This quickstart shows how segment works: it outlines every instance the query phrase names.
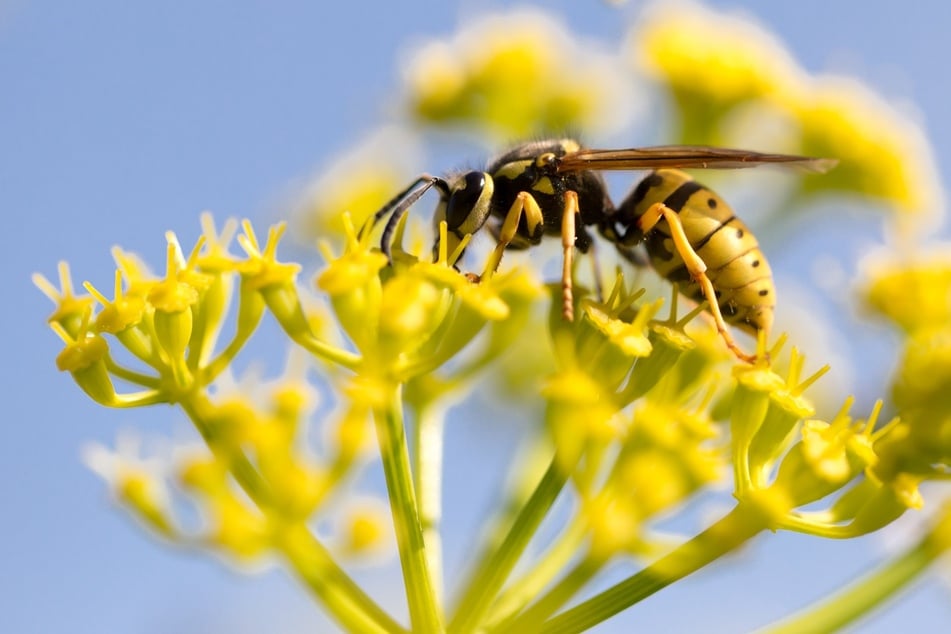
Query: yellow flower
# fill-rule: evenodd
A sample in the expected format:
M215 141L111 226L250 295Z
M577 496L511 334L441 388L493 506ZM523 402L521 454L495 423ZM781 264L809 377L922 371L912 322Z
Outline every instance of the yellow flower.
M606 393L600 384L582 371L574 369L564 369L548 378L542 388L541 393L547 402L546 419L559 452L559 458L569 470L578 458L590 444L603 445L619 437L621 428L615 418L617 407L612 394Z
M32 277L35 286L49 298L55 305L54 311L48 318L49 323L59 323L70 335L75 336L81 323L86 317L91 309L94 299L87 295L75 295L70 269L68 263L61 260L58 265L59 282L59 288L41 274L35 273Z
M880 200L896 213L897 218L908 226L937 217L942 211L943 200L933 153L920 127L865 86L855 80L837 77L821 77L811 81L806 92L786 104L800 138L798 151L806 155L833 158L840 161L835 169L820 176L807 176L804 184L807 192L836 191L859 194Z
M683 456L656 447L634 452L626 456L619 469L617 485L631 492L641 517L648 518L671 509L688 495L695 490L698 484L708 484L695 482L684 469ZM680 448L685 454L695 448L686 445Z
M392 529L390 525L389 510L383 501L375 498L361 496L348 498L336 513L335 528L339 550L350 559L356 558L377 565L383 557L392 553L393 541Z
M216 228L211 212L203 212L200 216L200 222L202 229L201 251L196 253L196 266L202 271L219 273L236 270L238 259L229 252L229 247L237 232L238 226L237 220L233 218L228 218L219 233Z
M951 257L949 253L951 245L938 243L930 246L925 254L919 251L907 257L877 254L867 259L865 276L867 280L864 290L865 300L870 308L889 319L908 334L951 324Z
M535 10L522 10L473 20L451 40L434 41L418 50L407 66L405 76L410 111L414 117L430 123L467 126L494 134L496 138L510 139L568 129L609 130L624 124L633 111L627 95L625 77L616 70L616 63L607 56L596 52L597 46L580 41L545 13Z
M776 459L789 448L790 443L794 441L798 421L815 415L815 409L811 402L803 396L804 391L812 385L831 368L827 364L804 380L799 380L806 358L794 348L791 354L785 388L770 392L770 403L762 424L751 440L749 451L749 463L754 487L760 487L764 485Z
M118 438L115 452L99 444L91 444L83 449L83 459L88 468L104 479L109 485L116 500L147 525L165 537L172 538L176 536L177 531L172 513L170 495L166 485L163 462L157 457L146 459L140 457L140 438L125 433Z
M383 287L380 309L380 321L379 344L381 348L392 354L411 352L426 343L446 314L449 304L441 290L433 283L407 272L390 278Z
M154 309L153 319L155 331L155 339L167 356L167 361L176 372L183 377L184 357L194 324L194 315L191 308L199 302L199 288L185 280L185 268L178 246L177 241L170 237L168 241L166 275L164 279L154 284L148 293L147 300Z
M121 273L126 282L125 294L130 297L135 296L145 297L156 281L156 277L145 263L135 254L116 246L110 251L118 269Z
M938 460L947 460L951 453L951 327L946 326L916 333L910 337L899 364L893 384L893 398L910 430L916 447L917 460L927 462Z
M625 354L631 357L645 357L651 354L652 346L646 334L646 329L649 321L659 308L659 304L655 303L639 311L633 323L627 323L608 314L595 305L589 303L584 306L584 314L602 334Z
M910 229L942 212L943 201L933 153L919 126L906 114L900 112L858 81L839 77L807 75L772 34L747 19L703 8L690 2L656 4L631 38L640 68L669 88L676 102L681 142L736 145L736 130L767 129L784 151L838 160L838 166L827 174L803 176L801 193L831 192L857 194L883 202Z
M264 554L271 544L271 536L267 519L263 514L226 490L209 500L204 509L210 526L207 530L206 540L211 544L219 547L240 560L251 560Z
M747 18L714 11L692 2L658 3L653 5L630 37L635 59L643 71L669 85L680 100L697 100L722 106L734 105L743 101L784 93L802 81L801 72L783 45L770 33Z
M101 332L115 334L137 325L141 322L146 313L147 304L144 298L137 296L128 296L123 292L121 272L117 270L115 276L114 299L110 300L89 283L84 284L85 288L98 300L102 307L96 317L96 329Z
M816 420L805 420L801 429L801 440L785 456L780 464L776 479L770 489L781 492L795 506L811 503L837 491L862 474L870 474L879 463L879 456L876 452L875 443L895 429L894 424L884 426L876 432L874 428L881 405L879 401L866 421L854 421L848 413L854 399L849 397L831 422Z
M243 234L238 236L238 242L247 255L247 260L239 267L245 281L251 288L263 290L269 287L283 288L292 285L300 268L300 264L279 262L277 258L277 250L278 244L286 230L286 223L280 223L270 228L266 243L262 249L250 221L245 220L242 224Z
M589 556L596 560L606 560L618 552L630 548L639 541L642 534L641 519L635 498L627 495L621 496L612 495L610 490L602 494L585 500L579 512L586 522L590 535Z
M719 144L724 143L720 126L727 114L736 106L756 100L772 99L780 101L800 91L805 76L784 47L772 34L748 19L711 10L691 2L664 3L656 2L630 35L631 54L639 71L670 88L679 113L680 137L681 142Z

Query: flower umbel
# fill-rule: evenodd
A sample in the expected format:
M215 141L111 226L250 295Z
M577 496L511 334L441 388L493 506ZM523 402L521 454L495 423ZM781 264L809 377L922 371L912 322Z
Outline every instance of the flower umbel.
M432 42L415 53L405 72L410 114L412 118L436 125L466 127L479 132L484 131L499 139L518 138L551 131L578 128L608 130L625 125L632 112L627 86L631 78L620 73L616 62L608 56L597 52L597 46L579 40L550 16L539 11L523 10L501 17L488 17L469 21L466 28L453 39Z

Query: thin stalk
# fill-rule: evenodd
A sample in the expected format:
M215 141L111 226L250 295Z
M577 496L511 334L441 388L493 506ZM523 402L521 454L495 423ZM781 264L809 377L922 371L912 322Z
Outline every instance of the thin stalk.
M541 480L517 516L509 531L497 548L476 559L480 563L466 584L464 593L450 623L449 630L453 632L470 632L482 624L486 612L502 587L524 550L566 483L569 471L559 457L555 455Z
M357 585L335 561L323 545L304 526L289 528L275 538L275 544L308 587L328 610L341 624L355 632L401 632L406 631L397 623ZM205 396L195 396L180 403L182 407L204 439L210 450L228 466L236 482L263 513L273 504L270 486L243 452L223 452L209 422L214 416L214 406Z
M401 634L407 631L381 608L338 566L324 546L316 539L304 525L298 525L287 530L275 540L276 545L301 579L346 631L372 634Z
M576 520L571 523L533 568L515 580L493 605L487 623L489 629L495 629L512 618L535 598L539 596L555 577L579 552L585 533L586 524L582 521Z
M376 429L390 504L413 631L426 633L442 631L442 627L425 552L425 546L417 506L403 421L403 410L401 389L398 385L393 388L387 407L375 412Z
M119 364L113 359L111 355L107 355L105 358L107 368L109 372L118 378L128 382L152 389L158 389L161 384L161 378L148 375L134 371Z
M413 438L416 467L413 472L415 488L418 494L417 503L426 556L437 604L441 605L443 600L443 576L442 543L441 539L442 499L443 440L445 420L442 410L430 404L423 404L419 409Z
M879 568L869 573L863 578L823 601L818 602L774 625L769 626L760 631L764 634L793 634L806 631L837 631L882 605L920 575L942 552L941 543L946 547L951 543L946 538L944 542L932 540L933 535L929 534L917 544Z
M202 395L180 400L180 405L202 437L211 452L226 465L237 483L262 511L267 510L273 503L270 486L243 452L224 451L217 436L217 432L209 422L214 418L215 407L208 398Z
M530 630L536 625L542 623L584 587L602 568L605 562L603 559L596 559L589 557L584 557L556 584L535 603L524 612L509 622L502 624L498 631L503 632L517 632L526 628Z
M532 631L562 634L581 632L602 622L737 548L767 527L766 519L756 512L755 508L741 503L714 524L687 542L637 573L593 597L543 623L514 622L511 631L516 631L519 626Z

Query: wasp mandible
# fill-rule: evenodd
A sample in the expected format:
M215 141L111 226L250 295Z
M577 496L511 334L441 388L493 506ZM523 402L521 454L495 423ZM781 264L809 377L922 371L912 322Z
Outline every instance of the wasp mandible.
M588 227L594 227L624 254L644 242L652 267L669 281L678 283L683 295L705 302L727 347L740 359L753 363L755 356L744 353L731 336L727 321L754 335L763 330L768 335L774 319L775 293L771 270L754 235L719 196L677 168L744 168L767 164L784 164L822 173L836 164L834 160L703 146L674 145L614 150L584 149L575 139L553 139L522 143L490 162L484 171L469 171L442 178L423 174L376 213L363 230L367 230L389 215L381 240L382 251L390 258L392 237L401 216L430 189L435 188L440 196L434 223L446 222L450 254L464 237L487 226L498 242L486 270L496 270L506 249L522 249L539 244L545 235L560 235L563 249L562 285L564 318L573 320L572 266L574 248L585 254L593 243ZM617 207L610 200L601 170L652 170Z

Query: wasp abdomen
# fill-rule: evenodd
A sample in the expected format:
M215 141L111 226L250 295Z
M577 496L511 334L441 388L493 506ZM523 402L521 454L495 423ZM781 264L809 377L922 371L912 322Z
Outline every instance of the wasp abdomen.
M719 196L680 170L655 170L632 194L634 205L633 214L636 219L658 201L677 213L689 243L707 266L706 274L713 285L722 314L726 320L749 332L771 328L776 295L771 270L754 235ZM692 278L674 244L668 223L662 219L646 237L646 246L653 266L657 272L670 281L679 283L684 294L698 301L704 300L702 290Z

